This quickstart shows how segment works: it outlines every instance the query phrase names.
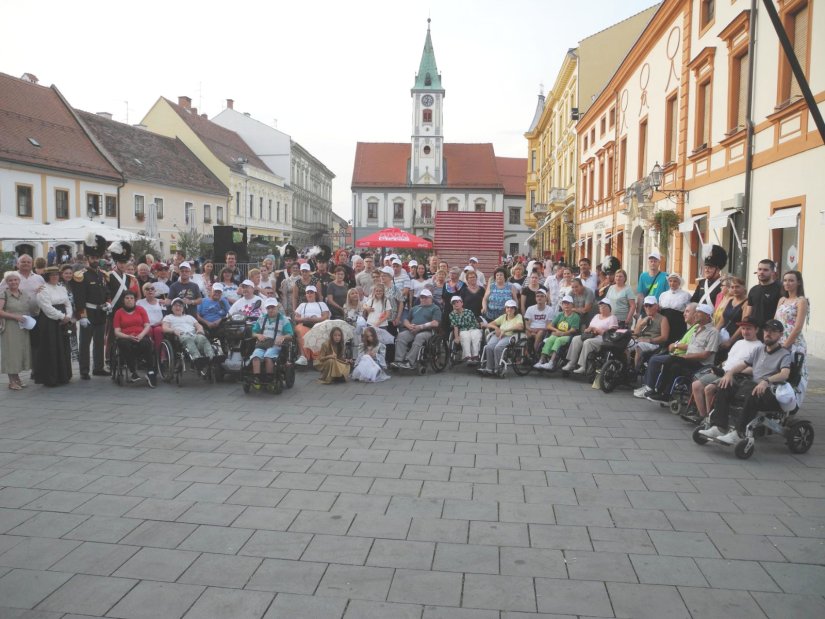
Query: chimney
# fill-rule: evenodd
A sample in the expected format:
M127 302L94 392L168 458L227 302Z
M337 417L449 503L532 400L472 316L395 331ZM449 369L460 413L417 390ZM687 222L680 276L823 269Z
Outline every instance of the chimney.
M227 109L234 109L234 100L232 99L227 99L226 101L226 105Z
M26 72L21 77L22 80L29 82L33 84L37 84L39 83L39 79L33 74Z
M133 127L139 129L144 130L144 131L148 129L147 125L143 124L134 124Z
M112 120L114 118L113 117L112 113L106 112L99 112L95 114L97 115L104 118L108 120Z
M178 99L178 105L184 108L185 109L190 109L192 101L190 97L186 96L179 96Z
M197 108L191 106L190 111L194 116L198 116L198 112Z
M205 113L204 113L200 115L202 119L207 120L208 120L208 115Z
M249 117L251 117L251 114L248 112L243 112L244 116Z

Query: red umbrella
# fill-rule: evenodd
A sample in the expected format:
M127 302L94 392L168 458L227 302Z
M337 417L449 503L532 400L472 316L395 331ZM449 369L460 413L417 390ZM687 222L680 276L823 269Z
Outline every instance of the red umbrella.
M400 248L432 249L432 242L421 238L397 228L386 228L361 239L356 242L356 247L367 248L383 248L387 247Z

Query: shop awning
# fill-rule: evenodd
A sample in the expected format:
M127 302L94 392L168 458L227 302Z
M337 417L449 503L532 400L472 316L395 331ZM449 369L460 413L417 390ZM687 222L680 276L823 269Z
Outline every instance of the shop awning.
M794 228L798 226L798 219L801 212L801 207L796 207L786 208L778 210L768 218L768 229L775 229Z
M678 228L680 233L689 233L693 230L694 226L706 216L705 214L701 214L691 217L687 217L683 222L679 224Z
M738 246L741 251L742 247L742 243L738 233L733 223L732 218L739 211L735 209L726 210L719 214L709 218L709 224L717 241L721 246L722 242L719 235L719 231L722 230L730 223L732 232L736 240Z
M603 245L607 243L611 238L613 236L612 233L606 233L601 239L601 244Z
M544 223L537 227L535 231L524 240L524 245L528 245L529 241L533 238L541 231L548 226L566 211L571 205L569 205L560 211L545 219Z

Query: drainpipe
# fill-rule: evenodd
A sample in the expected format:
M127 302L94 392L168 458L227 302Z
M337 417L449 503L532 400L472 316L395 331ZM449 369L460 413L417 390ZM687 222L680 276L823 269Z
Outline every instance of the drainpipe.
M745 176L742 218L741 248L734 271L737 276L747 280L746 275L748 267L749 239L751 223L750 218L751 214L754 136L754 126L752 118L753 108L753 99L755 64L755 46L758 0L751 0L749 23L748 57L749 58L746 112Z

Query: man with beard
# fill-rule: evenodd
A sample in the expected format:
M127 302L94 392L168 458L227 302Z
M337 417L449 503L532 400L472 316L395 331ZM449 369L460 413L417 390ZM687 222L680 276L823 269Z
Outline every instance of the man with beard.
M747 316L753 318L759 327L774 317L778 303L782 295L782 288L780 282L775 279L776 265L774 261L769 259L763 259L758 264L756 272L758 283L752 287L748 293L747 302Z
M92 360L91 367L93 376L108 376L109 372L104 369L105 345L105 330L107 317L106 304L108 295L106 278L99 268L99 261L106 248L106 240L100 236L91 235L84 243L84 254L87 259L87 266L74 274L71 285L74 298L75 313L79 326L78 344L79 352L78 357L80 376L82 380L90 380L90 344L92 347Z

